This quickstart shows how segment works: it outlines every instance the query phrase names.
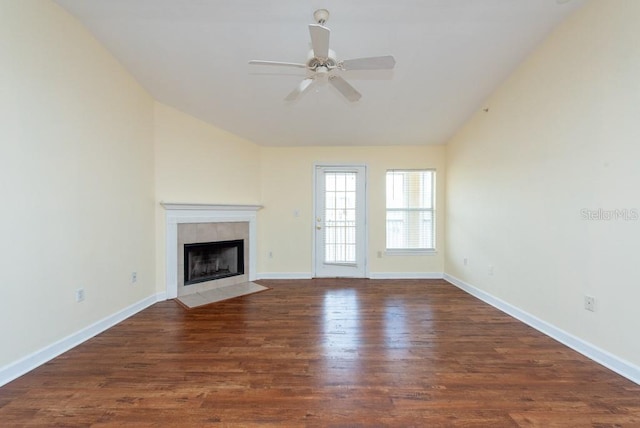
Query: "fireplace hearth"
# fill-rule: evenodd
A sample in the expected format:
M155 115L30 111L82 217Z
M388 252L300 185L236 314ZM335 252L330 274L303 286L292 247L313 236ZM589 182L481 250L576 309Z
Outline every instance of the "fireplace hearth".
M185 286L244 274L244 239L237 240L184 244L184 284Z

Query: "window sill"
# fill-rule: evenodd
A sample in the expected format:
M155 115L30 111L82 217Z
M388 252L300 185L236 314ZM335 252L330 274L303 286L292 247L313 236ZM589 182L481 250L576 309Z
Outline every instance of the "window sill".
M418 249L414 250L410 249L386 249L384 253L386 257L387 256L432 256L437 255L437 251L434 249Z

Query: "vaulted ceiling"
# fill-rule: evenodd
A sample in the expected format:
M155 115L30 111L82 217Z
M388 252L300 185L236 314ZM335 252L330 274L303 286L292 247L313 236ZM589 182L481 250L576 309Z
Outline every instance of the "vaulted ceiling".
M267 146L444 144L474 112L483 107L483 102L552 29L583 4L581 0L266 0L54 0L80 20L157 100L258 144ZM325 25L331 29L330 45L339 59L345 59L393 54L397 63L393 70L359 71L336 71L363 95L357 103L346 100L333 86L321 81L315 83L295 101L283 100L306 76L306 69L298 68L249 65L248 61L254 59L304 63L310 47L309 24L314 23L313 12L320 8L328 9L331 15Z

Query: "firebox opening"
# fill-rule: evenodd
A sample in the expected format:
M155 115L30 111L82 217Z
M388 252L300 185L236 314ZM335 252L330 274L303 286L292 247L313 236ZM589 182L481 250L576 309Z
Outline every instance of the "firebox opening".
M202 243L188 244L184 244L184 286L244 274L244 240L233 240L231 241L223 241Z

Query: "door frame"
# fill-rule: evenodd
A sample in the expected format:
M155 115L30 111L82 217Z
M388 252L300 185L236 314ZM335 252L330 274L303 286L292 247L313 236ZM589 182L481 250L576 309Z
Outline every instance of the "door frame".
M310 227L313 235L312 244L312 279L317 277L316 253L317 243L316 223L317 205L317 191L316 187L317 180L318 168L347 168L351 167L364 169L364 203L363 205L364 211L363 215L364 219L364 242L362 243L363 251L363 261L364 265L363 274L363 278L369 278L369 265L368 258L369 248L368 244L369 238L369 188L368 184L369 180L369 166L365 163L346 163L324 162L314 162L313 166L312 181L312 187L313 209Z

